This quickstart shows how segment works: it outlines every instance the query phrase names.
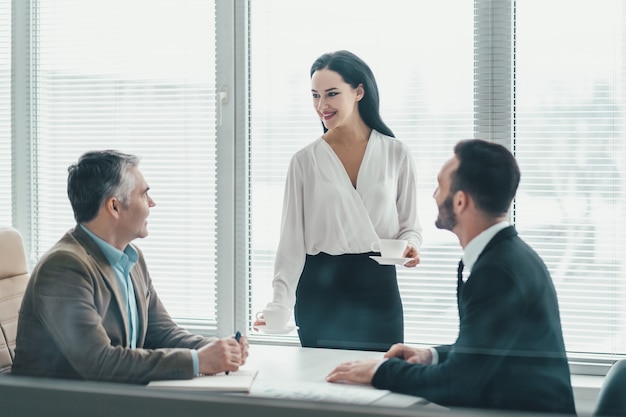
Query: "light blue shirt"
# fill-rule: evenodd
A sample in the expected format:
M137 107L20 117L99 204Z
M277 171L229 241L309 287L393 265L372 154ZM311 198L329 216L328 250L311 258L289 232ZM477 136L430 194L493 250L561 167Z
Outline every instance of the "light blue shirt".
M138 319L137 306L134 289L130 276L130 272L138 260L138 253L131 245L127 245L123 252L114 247L94 234L81 224L82 229L93 239L102 251L112 267L114 271L126 305L127 314L129 321L130 347L136 349L137 339ZM194 372L195 376L199 374L199 360L197 350L191 348Z
M130 348L136 348L137 340L138 319L137 306L134 289L130 276L130 272L138 260L138 253L131 245L127 245L123 252L111 245L94 234L82 225L81 226L92 238L102 251L114 270L125 305L129 324Z

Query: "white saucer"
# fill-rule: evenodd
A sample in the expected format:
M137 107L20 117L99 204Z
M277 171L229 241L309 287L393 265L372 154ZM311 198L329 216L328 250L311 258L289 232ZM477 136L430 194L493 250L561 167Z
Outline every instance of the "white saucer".
M411 259L412 258L386 258L378 256L370 256L370 258L378 262L379 264L384 265L403 265Z
M287 334L299 328L298 326L287 326L283 328L269 328L265 325L257 325L256 328L259 331L266 334L273 335Z

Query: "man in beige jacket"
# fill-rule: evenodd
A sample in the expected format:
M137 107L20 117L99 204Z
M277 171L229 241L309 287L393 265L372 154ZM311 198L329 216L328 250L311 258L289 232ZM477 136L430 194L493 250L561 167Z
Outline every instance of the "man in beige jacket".
M152 380L191 378L198 374L210 374L225 371L235 371L244 364L248 353L247 338L207 338L192 334L175 324L161 302L153 285L142 253L131 241L148 236L146 217L155 204L148 193L149 187L138 168L139 158L115 151L99 151L85 153L77 163L69 167L67 190L77 224L39 260L34 269L24 297L19 317L13 374L21 375L135 383L145 383Z

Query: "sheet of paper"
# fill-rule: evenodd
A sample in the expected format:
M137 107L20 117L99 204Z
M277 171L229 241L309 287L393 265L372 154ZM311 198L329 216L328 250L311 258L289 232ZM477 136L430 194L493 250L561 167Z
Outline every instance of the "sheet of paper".
M206 391L227 392L249 392L251 388L258 371L256 370L247 370L241 369L236 372L230 372L229 375L222 373L214 375L200 376L192 379L180 380L170 380L152 381L147 385L149 388Z
M359 404L370 404L387 395L390 392L386 390L380 390L367 386L328 383L324 382L286 384L268 383L257 381L252 388L250 395L256 396L278 398L333 402Z

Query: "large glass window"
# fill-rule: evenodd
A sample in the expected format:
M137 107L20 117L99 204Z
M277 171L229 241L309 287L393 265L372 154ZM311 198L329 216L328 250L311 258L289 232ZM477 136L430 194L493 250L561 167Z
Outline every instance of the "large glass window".
M427 343L444 343L452 341L457 331L455 266L461 254L456 238L451 233L435 229L436 207L432 197L439 168L451 155L453 144L460 138L472 137L473 130L473 4L464 0L442 2L397 0L387 1L382 9L379 3L356 0L303 2L284 0L250 1L250 116L251 288L252 312L260 310L271 300L274 256L279 236L283 192L288 163L293 153L322 135L322 127L313 108L309 70L312 62L323 53L346 48L363 58L372 68L380 90L382 116L398 139L410 145L418 172L418 202L420 219L424 230L423 263L415 269L398 268L398 276L404 303L406 341Z
M572 354L626 354L626 264L623 256L626 251L626 151L624 95L624 13L622 1L564 0L524 0L517 3L515 153L522 169L522 180L516 204L515 219L521 235L540 253L550 269L558 293L567 348Z
M626 354L626 281L624 271L626 196L624 118L624 38L622 1L561 0L512 2L505 7L490 1L465 2L387 1L383 11L378 4L355 1L324 1L309 5L282 0L250 1L250 90L251 312L261 309L271 298L274 252L277 247L284 180L290 155L322 134L310 98L309 66L317 56L330 50L349 49L369 62L380 85L382 115L398 137L410 145L419 174L419 213L424 228L423 263L415 269L398 269L406 318L405 341L428 344L452 342L457 332L454 273L461 251L455 236L432 226L437 210L431 198L437 172L443 162L451 156L453 144L478 132L511 148L522 168L522 182L511 216L522 237L540 253L550 270L558 293L567 348L572 357L591 356L609 357ZM488 68L476 67L477 61L490 63ZM484 105L483 100L504 105Z
M322 53L345 48L354 52L371 65L380 86L382 116L400 140L410 145L418 172L418 212L424 230L423 263L414 269L397 269L405 309L406 341L429 344L452 342L456 336L455 265L462 253L454 234L433 228L437 209L431 197L439 168L451 156L453 143L499 124L493 139L510 146L522 168L522 181L511 217L523 238L537 250L549 267L558 292L567 347L572 356L626 355L626 288L622 255L626 250L626 139L624 135L624 6L621 0L524 0L493 11L496 0L389 0L382 5L360 0L321 0L313 2L286 0L183 0L31 0L29 4L0 0L0 224L29 224L27 239L34 261L74 224L65 189L67 166L89 149L114 148L143 156L142 167L157 204L150 215L150 237L137 242L146 254L156 287L173 316L183 324L212 332L224 319L220 305L234 306L249 319L271 299L271 286L287 165L292 155L323 133L310 99L309 65ZM243 83L228 86L229 125L218 142L215 122L217 63ZM216 27L215 3L237 13L245 8L245 24L238 20L233 34ZM484 92L484 78L477 81L476 56L502 58L484 75L499 88ZM221 147L232 143L248 157L244 164L217 156ZM12 88L11 70L15 56L31 73ZM29 137L11 138L17 103L28 103L19 109L18 124ZM227 206L238 212L219 223L215 211L234 194ZM225 259L236 264L237 277L217 274ZM494 103L511 101L510 106L483 111L484 100ZM221 36L237 39L231 50L216 41ZM501 38L500 23L512 26L510 40ZM476 30L477 22L494 24L494 31ZM20 39L18 55L10 47L28 31L30 39ZM247 213L244 234L240 231L241 212ZM221 287L230 287L228 297L217 295ZM15 167L16 142L20 165ZM232 252L234 260L219 253Z
M75 224L65 190L67 167L87 150L112 148L142 156L141 169L151 188L151 194L156 203L149 218L150 237L136 242L145 253L155 286L171 314L186 325L216 326L215 246L216 237L215 118L215 2L204 0L187 0L183 2L144 0L40 0L35 3L36 15L33 107L35 111L33 139L36 201L32 208L36 211L35 244L38 257Z

